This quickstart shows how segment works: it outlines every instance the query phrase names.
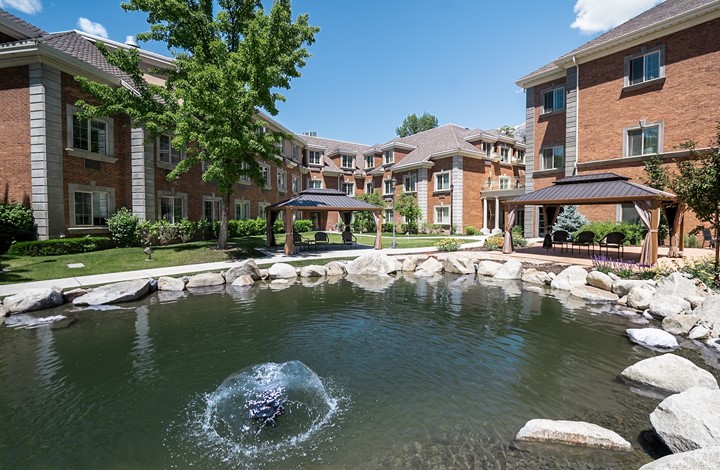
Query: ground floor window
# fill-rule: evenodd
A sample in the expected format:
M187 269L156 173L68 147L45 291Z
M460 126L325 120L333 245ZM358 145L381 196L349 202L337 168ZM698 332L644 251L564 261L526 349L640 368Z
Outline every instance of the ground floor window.
M641 224L641 220L639 215L633 203L625 203L617 205L617 216L616 218L618 222L626 222L634 224Z
M184 209L183 198L178 196L160 196L160 218L173 223L179 222L184 216Z
M246 220L250 218L250 202L245 200L237 200L235 203L235 218L241 220Z
M74 224L78 226L96 226L107 225L107 219L109 215L109 196L107 192L77 191L73 194L74 206Z
M214 198L204 197L203 200L203 217L207 220L213 222L220 220L221 214L221 200L218 198Z
M450 206L435 206L435 224L440 225L450 225Z
M259 217L262 218L266 218L266 209L270 204L266 202L260 202L259 205ZM281 217L283 213L281 211L278 216Z

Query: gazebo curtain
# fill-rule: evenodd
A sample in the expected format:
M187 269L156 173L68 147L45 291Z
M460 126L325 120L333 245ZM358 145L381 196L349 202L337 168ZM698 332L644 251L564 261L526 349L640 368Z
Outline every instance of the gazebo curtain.
M555 223L559 212L559 206L543 206L543 210L545 223L545 230L546 234L544 238L543 244L543 248L547 249L552 247L552 227Z
M346 211L340 213L343 223L347 226L351 225L352 219L352 212L350 211Z
M273 228L274 228L274 224L277 219L279 215L279 211L270 211L267 220L267 234L266 232L267 246L272 247L276 246L276 241Z
M294 222L295 222L297 213L293 210L290 211L286 211L283 222L284 222L285 236L285 253L289 255L290 254L294 254L295 250L293 235L294 237Z
M504 254L508 254L513 252L512 233L512 227L514 226L516 215L516 210L514 206L506 215L505 228L503 251Z
M683 245L682 234L685 207L681 204L669 205L664 206L664 210L669 227L669 244L668 257L682 257Z
M655 261L653 259L653 238L656 247L657 241L659 225L659 216L653 220L652 211L658 209L660 205L660 201L653 200L645 201L634 201L635 208L641 220L648 230L643 242L640 260L640 264L647 265L653 265Z

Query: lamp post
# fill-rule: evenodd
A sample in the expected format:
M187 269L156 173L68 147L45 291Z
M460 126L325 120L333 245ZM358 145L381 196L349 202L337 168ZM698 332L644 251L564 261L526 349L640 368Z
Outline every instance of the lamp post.
M395 200L396 198L395 193L397 180L394 176L391 180L392 190L392 239L391 248L396 248L396 225L395 204Z
M452 183L450 186L450 234L453 235L454 233L453 209L453 196L454 186Z

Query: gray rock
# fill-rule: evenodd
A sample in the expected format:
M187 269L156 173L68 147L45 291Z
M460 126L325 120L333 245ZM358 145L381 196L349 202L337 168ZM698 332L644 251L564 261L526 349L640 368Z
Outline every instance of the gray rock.
M702 325L697 325L691 329L691 330L688 334L688 339L696 340L708 338L710 334L710 330L706 326Z
M303 266L300 270L300 277L306 278L311 277L325 277L326 273L325 266L313 265L309 265L307 266Z
M433 257L429 257L429 258L419 265L414 273L416 276L425 277L429 277L441 273L443 268L443 264Z
M428 255L412 255L406 257L403 262L402 267L402 272L414 272L418 266L428 259Z
M651 281L645 280L628 280L620 279L622 280L615 281L613 285L612 291L617 294L621 297L629 294L630 290L634 287L640 287L644 286L649 288L654 289L655 283Z
M245 274L235 279L231 285L234 287L248 287L254 285L255 281L251 275Z
M539 271L533 268L529 268L524 270L521 278L523 282L531 284L550 285L552 279L549 274L543 271Z
M500 268L503 264L492 261L486 260L479 261L477 273L483 276L494 276L495 274Z
M626 331L632 341L642 346L648 347L652 349L669 350L675 349L679 347L676 338L671 334L659 329L653 328L644 328L640 329L627 329Z
M692 309L695 309L699 307L705 301L706 297L700 296L689 296L684 298L690 303Z
M64 300L60 290L48 288L32 288L30 289L25 289L17 294L5 298L3 302L4 308L11 314L40 310L55 307L63 304Z
M540 419L534 419L527 422L523 428L518 432L515 439L519 441L529 441L555 443L578 446L627 451L631 451L631 444L616 433L594 424L584 422Z
M720 459L720 446L715 446L669 455L661 458L653 462L643 465L639 470L717 470Z
M86 294L73 300L73 305L101 305L131 301L139 299L149 292L150 280L148 279L135 280L125 281L98 287Z
M182 279L164 276L163 276L158 279L158 290L163 291L170 291L179 292L185 290L185 283Z
M216 286L225 284L225 278L219 273L206 272L208 273L202 273L190 276L186 285L187 288L198 288Z
M692 279L686 277L681 273L677 272L673 272L658 281L658 291L665 295L668 295L683 298L692 297L697 295L695 283Z
M640 310L645 310L649 308L650 302L655 292L654 289L646 285L636 286L631 288L627 295L627 305Z
M689 313L691 309L690 303L686 300L682 298L674 296L661 294L657 293L662 291L658 290L651 299L648 308L652 316L658 319L662 319L669 316L673 316L685 313Z
M692 312L702 320L708 323L720 323L720 294L716 294L706 298L702 304Z
M326 272L326 276L330 277L335 276L342 276L346 274L345 268L345 264L337 261L331 261L325 265Z
M669 333L676 335L687 335L696 324L698 323L699 319L696 315L688 314L681 314L683 315L669 316L664 318L662 322L662 328Z
M396 261L387 255L375 251L363 255L347 263L345 267L348 275L362 275L371 276L392 274L397 271Z
M587 276L588 274L586 270L579 266L570 266L559 273L551 283L551 287L554 289L571 291L573 288L585 285Z
M255 282L261 279L261 275L260 270L254 260L249 259L241 262L237 265L227 270L225 273L226 284L232 284L238 278L243 275L250 275Z
M621 373L621 377L627 382L651 388L667 394L679 393L693 387L704 387L710 389L718 389L717 381L711 373L697 366L687 359L673 354L665 354L646 359L626 368Z
M609 291L599 288L586 285L584 286L579 286L574 288L570 291L571 295L586 300L587 302L608 303L616 303L619 301L619 297L615 294Z
M269 269L268 273L271 280L282 279L293 279L297 277L297 273L294 267L286 263L274 263Z
M461 274L475 274L475 264L472 259L464 256L459 256L455 255L453 256L449 256L444 260L443 265L444 271L448 273Z
M586 281L588 285L601 289L608 291L612 291L613 283L613 279L608 275L599 271L592 271L588 273Z
M259 269L261 279L269 279L269 269L265 268L264 268Z
M71 290L65 291L62 294L65 301L66 302L71 302L76 298L86 294L89 290L82 288L76 288Z
M695 387L680 393L672 395L662 401L650 415L650 420L657 434L673 453L683 452L692 450L720 445L720 390Z
M493 277L494 279L499 280L514 280L521 279L522 275L522 262L512 259L505 262L496 272Z

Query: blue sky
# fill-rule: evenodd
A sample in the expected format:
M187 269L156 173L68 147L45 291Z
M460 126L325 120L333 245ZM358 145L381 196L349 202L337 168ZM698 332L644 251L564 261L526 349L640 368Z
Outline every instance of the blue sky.
M313 55L300 78L293 81L276 119L294 132L316 131L319 136L368 144L388 141L407 114L428 112L437 116L440 124L453 123L471 128L491 129L507 124L516 125L524 121L524 93L513 83L519 78L580 45L600 33L655 5L659 0L519 0L512 2L476 0L293 0L294 14L309 13L311 23L321 28L310 51ZM50 32L81 29L119 41L148 29L144 14L123 12L116 0L87 1L65 0L0 0L0 7ZM145 48L163 54L168 52L159 44L140 44Z

